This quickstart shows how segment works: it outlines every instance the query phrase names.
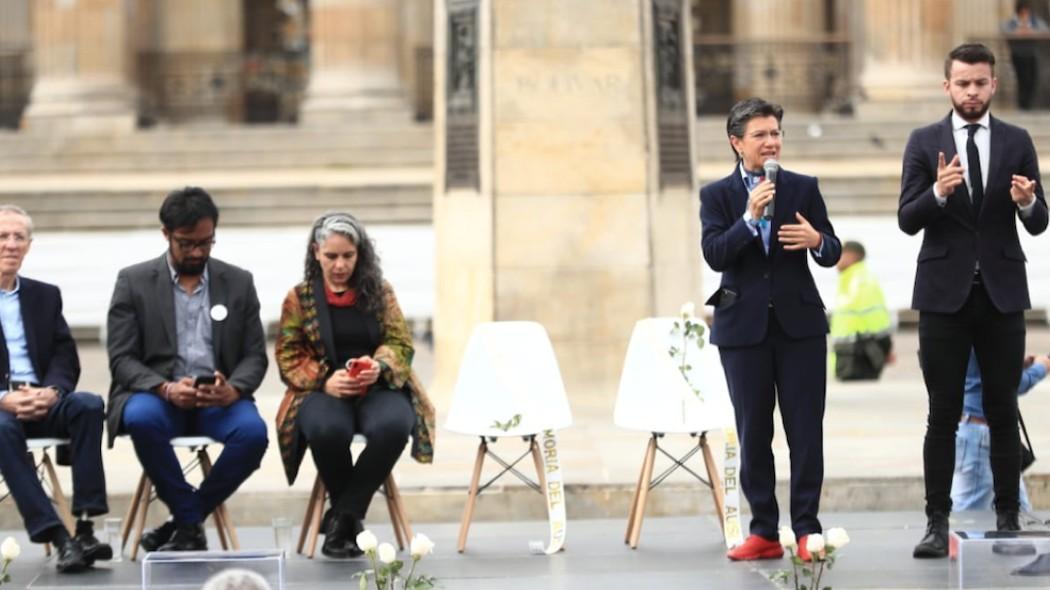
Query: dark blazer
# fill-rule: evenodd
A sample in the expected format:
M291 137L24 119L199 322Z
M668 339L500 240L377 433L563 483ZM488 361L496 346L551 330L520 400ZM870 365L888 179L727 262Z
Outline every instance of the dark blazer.
M125 268L119 272L108 313L107 344L112 382L109 397L107 424L110 447L120 430L124 405L131 393L152 390L164 382L184 377L173 374L177 355L177 347L172 283L166 255ZM212 306L223 304L229 311L223 321L212 320L212 343L216 366L241 393L243 398L251 399L264 377L268 363L263 329L259 314L260 306L251 273L211 257L208 262L210 302Z
M778 321L789 337L797 339L827 334L828 326L824 306L809 269L805 251L787 251L776 239L780 225L797 223L795 213L800 212L823 237L822 255L813 259L822 266L833 267L841 256L841 245L829 220L816 178L781 170L778 176L769 256L765 253L760 235L753 235L743 218L749 196L737 165L728 176L701 189L701 228L703 256L712 269L723 273L720 288L706 303L715 306L711 342L718 346L734 347L756 345L766 337L770 301Z
M1010 195L1011 176L1018 173L1036 181L1036 202L1030 216L1021 223L1032 236L1044 232L1048 223L1048 211L1040 178L1037 157L1031 138L1025 130L990 117L990 159L981 210L975 220L966 183L959 184L943 208L937 204L933 192L938 162L938 152L944 152L947 163L957 154L949 115L945 119L912 132L904 154L901 191L898 213L899 227L910 236L924 230L915 278L912 307L919 311L953 313L963 306L971 290L973 273L978 262L986 291L995 306L1003 313L1022 311L1031 307L1025 268L1026 259L1018 238L1016 222L1020 214Z
M55 387L63 394L73 391L79 379L80 367L77 347L62 313L63 304L60 289L54 285L19 276L19 300L29 356L40 385ZM5 338L0 327L0 374L3 378L3 389L7 387L10 376L10 363Z

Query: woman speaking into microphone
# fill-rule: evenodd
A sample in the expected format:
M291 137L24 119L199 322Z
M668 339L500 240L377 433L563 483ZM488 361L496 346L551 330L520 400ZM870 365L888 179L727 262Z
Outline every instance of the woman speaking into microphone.
M722 273L720 288L706 303L715 306L711 342L718 346L733 405L741 446L740 484L751 507L750 536L727 553L731 560L777 559L784 553L778 539L779 511L774 491L773 412L778 402L791 455L791 527L799 541L799 556L809 559L804 537L822 531L818 513L823 477L822 425L826 388L826 337L828 326L824 306L809 269L807 255L823 267L833 267L841 255L841 245L832 228L816 179L779 168L783 139L781 106L751 97L732 106L727 123L727 137L737 160L728 176L701 189L702 255L711 268Z

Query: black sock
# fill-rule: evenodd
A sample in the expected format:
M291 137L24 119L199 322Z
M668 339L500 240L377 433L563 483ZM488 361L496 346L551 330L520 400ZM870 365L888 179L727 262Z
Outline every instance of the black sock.
M77 520L76 526L75 535L79 537L80 536L89 536L93 535L93 522L90 520Z

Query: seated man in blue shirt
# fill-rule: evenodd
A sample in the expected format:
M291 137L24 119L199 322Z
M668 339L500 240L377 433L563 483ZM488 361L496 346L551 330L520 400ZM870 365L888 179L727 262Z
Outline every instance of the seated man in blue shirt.
M955 467L951 491L952 510L989 510L992 506L993 494L993 482L990 459L990 440L989 429L983 413L981 375L975 355L971 350L966 376L962 418L956 436ZM1037 356L1027 359L1018 389L1018 395L1024 395L1037 383L1046 377L1050 366L1050 356ZM1022 478L1019 487L1019 503L1022 511L1030 513L1031 507Z
M27 532L32 542L54 544L57 554L56 567L59 572L70 573L86 570L97 560L112 559L112 549L96 540L89 517L108 513L101 450L103 419L103 401L97 394L73 392L81 370L76 346L62 312L62 299L58 287L24 277L17 274L32 242L32 220L20 207L0 204L0 326L4 335L0 340L0 431L0 471L24 521ZM80 517L72 538L43 488L32 463L26 460L27 437L49 437L70 439L73 488L72 511Z

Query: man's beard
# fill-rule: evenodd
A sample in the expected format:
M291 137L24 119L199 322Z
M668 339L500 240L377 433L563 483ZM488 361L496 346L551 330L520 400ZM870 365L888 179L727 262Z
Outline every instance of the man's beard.
M963 118L972 121L976 121L983 117L990 107L990 100L985 102L975 111L962 105L964 104L953 102L953 107Z
M176 262L173 262L173 267L177 274L181 276L198 276L202 274L209 258L205 257L204 258L189 260L184 260Z

